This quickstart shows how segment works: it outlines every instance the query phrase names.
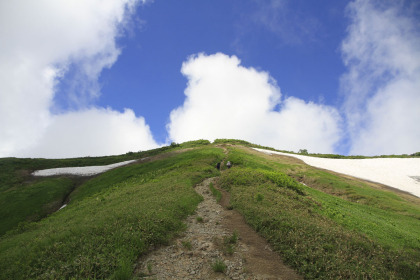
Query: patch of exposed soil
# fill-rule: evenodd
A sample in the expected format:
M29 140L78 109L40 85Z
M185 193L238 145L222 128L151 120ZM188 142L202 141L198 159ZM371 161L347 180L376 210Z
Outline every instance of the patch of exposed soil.
M259 276L256 278L246 278L249 279L301 279L301 277L296 274L296 272L284 264L281 258L277 253L273 252L270 246L265 239L258 235L245 221L244 217L235 210L226 211L222 222L223 226L229 230L238 232L242 242L248 247L248 251L244 252L244 256L247 261L247 267L249 271L252 271L253 275ZM218 189L223 193L221 203L225 210L229 207L230 194L222 189Z

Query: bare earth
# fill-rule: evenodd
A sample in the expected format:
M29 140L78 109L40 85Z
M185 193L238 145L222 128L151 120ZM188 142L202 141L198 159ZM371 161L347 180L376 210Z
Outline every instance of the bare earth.
M217 184L217 178L210 178L195 187L196 192L203 196L204 200L197 207L196 214L189 217L186 222L188 227L185 233L169 246L159 248L141 259L136 274L144 279L303 279L296 272L284 265L279 255L273 252L265 240L246 224L242 216L234 210L227 210L216 202L209 189L210 182ZM233 253L227 252L223 241L236 231L240 238L233 246ZM213 271L212 265L217 259L222 260L228 267L224 273ZM227 193L223 192L223 198L221 203L226 207L229 203L229 198ZM202 221L196 218L201 217Z

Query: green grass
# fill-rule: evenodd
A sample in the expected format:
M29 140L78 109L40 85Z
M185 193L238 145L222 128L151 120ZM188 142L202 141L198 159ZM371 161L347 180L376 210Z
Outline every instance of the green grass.
M153 270L153 265L150 261L148 264L147 262L147 269L149 274L151 274Z
M211 144L210 141L200 139L202 140L198 140L183 142L184 143L180 144L180 147L185 148L202 147L202 146Z
M224 155L221 149L208 147L173 154L159 160L122 167L103 174L82 185L79 192L75 194L71 203L65 208L36 223L29 223L23 228L7 232L0 240L0 279L118 279L126 279L132 276L135 263L139 256L147 252L150 247L167 243L178 232L184 230L185 226L182 221L186 216L192 214L202 198L193 190L193 185L208 177L213 177L218 173L214 166Z
M58 209L62 204L65 197L74 187L74 182L67 178L49 178L30 184L26 184L18 188L11 188L4 192L0 196L0 235L20 224L22 228L27 222L36 221L40 219L53 211Z
M420 151L409 155L407 154L395 155L383 155L371 156L353 155L347 156L336 154L328 154L312 153L308 153L306 149L302 149L305 153L300 152L296 152L283 150L278 150L271 147L263 146L238 139L217 139L212 143L220 145L238 145L246 147L263 149L281 152L308 156L325 158L348 159L356 159L379 158L405 158L420 157Z
M227 270L227 266L226 265L223 261L224 260L218 259L216 259L212 264L211 266L214 272L223 273Z
M263 200L264 198L265 197L261 194L259 193L257 193L255 197L256 201L258 201L258 202Z
M182 241L182 246L187 249L190 250L192 249L192 245L190 241Z
M236 231L234 231L230 236L226 236L223 241L223 251L225 255L231 255L234 253L235 247L239 238L238 232Z
M393 155L387 155L367 156L357 155L347 156L335 154L325 154L313 153L309 153L307 154L303 154L305 155L315 157L326 158L345 159L358 159L377 158L406 158L419 157L420 153L415 153L408 155L409 154ZM296 153L294 154L298 154L300 153Z
M231 193L231 205L243 214L248 223L270 242L273 247L282 255L283 259L308 279L320 278L325 279L361 279L365 278L380 279L416 279L420 273L420 206L391 192L375 189L359 181L344 178L284 158L261 155L249 150L230 147L230 152L227 160L233 161L235 167L222 173L220 185ZM309 187L299 184L296 179L304 181ZM271 174L277 174L281 180L273 179Z
M64 167L72 167L96 165L105 165L133 159L138 159L181 149L177 147L167 146L147 151L134 153L130 152L126 154L117 156L97 157L90 157L66 159L30 159L8 158L0 158L0 236L9 230L14 229L20 224L21 227L28 222L40 220L59 208L64 199L84 180L79 178L70 176L58 178L33 177L31 173L36 170Z
M209 187L212 194L216 199L217 202L221 202L220 201L222 197L222 193L214 187L213 183L210 183Z
M418 199L379 189L357 179L347 178L308 166L295 159L267 155L248 149L257 146L241 140L219 139L213 145L205 140L192 141L148 151L109 157L54 160L0 158L0 279L132 279L137 259L155 246L165 244L185 228L183 219L194 212L197 205L202 199L192 187L204 179L220 175L220 185L230 193L230 209L234 208L244 215L247 222L270 242L283 259L307 279L416 279L420 273L420 205ZM112 170L84 181L73 177L35 178L29 175L33 170L70 166L101 165L155 155L150 160ZM233 254L238 237L235 233L221 241L226 254ZM233 167L221 173L214 166L223 159L233 163ZM222 259L212 264L214 271L226 271ZM67 207L52 214L68 196L71 200ZM217 199L220 193L211 183L210 190ZM216 146L222 145L230 151L227 156Z
M234 244L236 244L239 238L239 235L237 231L235 231L231 234L233 235L231 235L225 239L225 243Z

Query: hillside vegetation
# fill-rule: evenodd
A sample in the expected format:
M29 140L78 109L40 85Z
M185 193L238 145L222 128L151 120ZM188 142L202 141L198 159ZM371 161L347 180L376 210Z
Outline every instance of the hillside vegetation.
M152 159L148 162L126 166L107 172L88 181L79 187L67 207L38 222L28 223L5 234L0 241L0 279L68 279L72 278L83 279L93 278L100 279L110 278L121 279L129 279L133 271L133 266L139 256L155 246L167 243L178 231L185 229L182 220L193 212L201 197L194 192L193 186L206 178L218 175L217 170L213 167L223 156L222 150L212 147L204 147L199 149L160 154L156 160Z
M255 145L239 140L218 139L212 144L205 140L193 141L144 152L111 157L56 160L0 158L0 279L131 279L139 257L161 244L166 244L184 228L183 219L193 213L201 198L192 187L206 178L220 176L218 185L231 193L231 207L242 213L248 223L271 244L284 260L307 279L416 279L420 273L420 206L419 199L376 188L360 180L344 177L310 167L298 160L281 156L269 156L247 148ZM62 176L35 179L29 173L38 169L74 166L101 165L146 157L148 159L89 178ZM233 168L219 172L214 166L223 159L233 162ZM69 202L67 207L55 212L65 200Z
M420 210L419 199L404 198L392 192L373 188L360 180L341 177L328 172L312 168L297 160L286 157L262 155L252 150L239 147L230 147L229 160L235 163L235 167L222 174L220 185L231 193L231 205L242 213L249 224L262 234L285 259L290 264L309 279L321 278L334 279L416 279L420 273Z
M106 165L123 161L148 157L176 148L177 144L172 146L136 153L131 152L124 155L103 157L91 157L67 159L31 159L9 158L0 158L0 236L9 230L14 228L20 224L21 228L26 222L36 221L44 217L48 214L59 209L68 196L75 188L87 179L80 177L63 176L54 178L34 177L30 175L33 171L43 169L65 167L74 167L98 165ZM189 146L187 142L185 146Z

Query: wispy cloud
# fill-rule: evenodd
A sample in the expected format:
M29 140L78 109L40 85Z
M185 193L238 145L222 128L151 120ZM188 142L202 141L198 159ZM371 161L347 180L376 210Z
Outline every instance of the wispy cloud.
M252 22L265 28L280 38L283 44L292 45L299 44L313 40L319 35L318 31L320 30L321 25L318 19L300 9L298 4L292 9L289 0L268 0L266 1L255 1L256 7L255 11L251 16Z
M340 118L338 112L333 108L321 104L309 103L293 97L282 99L280 89L273 78L266 72L240 66L240 60L235 56L229 56L219 53L212 55L200 54L189 58L182 66L182 74L188 78L188 85L185 91L186 98L184 104L171 112L168 128L169 136L174 141L179 142L202 138L212 140L216 138L236 138L284 149L297 150L303 148L319 152L332 152L340 136Z
M344 111L346 116L351 145L350 154L369 154L412 153L420 150L420 25L419 20L412 16L412 12L408 6L404 6L402 2L357 0L348 5L348 14L351 20L347 36L342 45L343 59L348 70L341 80L342 91L345 95Z
M48 0L40 2L16 0L0 2L0 135L0 156L14 155L25 150L30 156L29 148L48 135L55 137L56 145L64 145L62 137L68 136L73 139L72 145L81 151L88 140L94 141L81 136L90 133L86 128L93 129L93 119L98 127L110 127L109 134L113 134L111 129L116 128L111 124L121 117L123 123L132 122L134 131L122 130L115 131L114 139L119 138L123 147L133 149L133 146L125 146L126 138L133 137L138 140L138 149L143 146L142 139L135 136L144 132L150 133L145 125L139 124L145 120L135 117L127 118L128 111L121 113L115 112L110 109L104 110L91 109L90 112L95 116L88 126L82 126L75 116L87 113L93 99L99 95L98 77L103 69L111 66L121 53L116 43L116 38L121 35L128 18L138 1L134 0L122 0L64 1ZM76 105L83 105L84 112L64 112L58 117L51 113L59 80L72 66L74 70L73 89L71 97ZM112 147L103 147L102 153L108 153L113 151ZM58 127L65 127L59 137L55 132ZM96 148L95 154L101 154ZM150 141L145 146L150 147ZM81 137L72 137L77 134Z

